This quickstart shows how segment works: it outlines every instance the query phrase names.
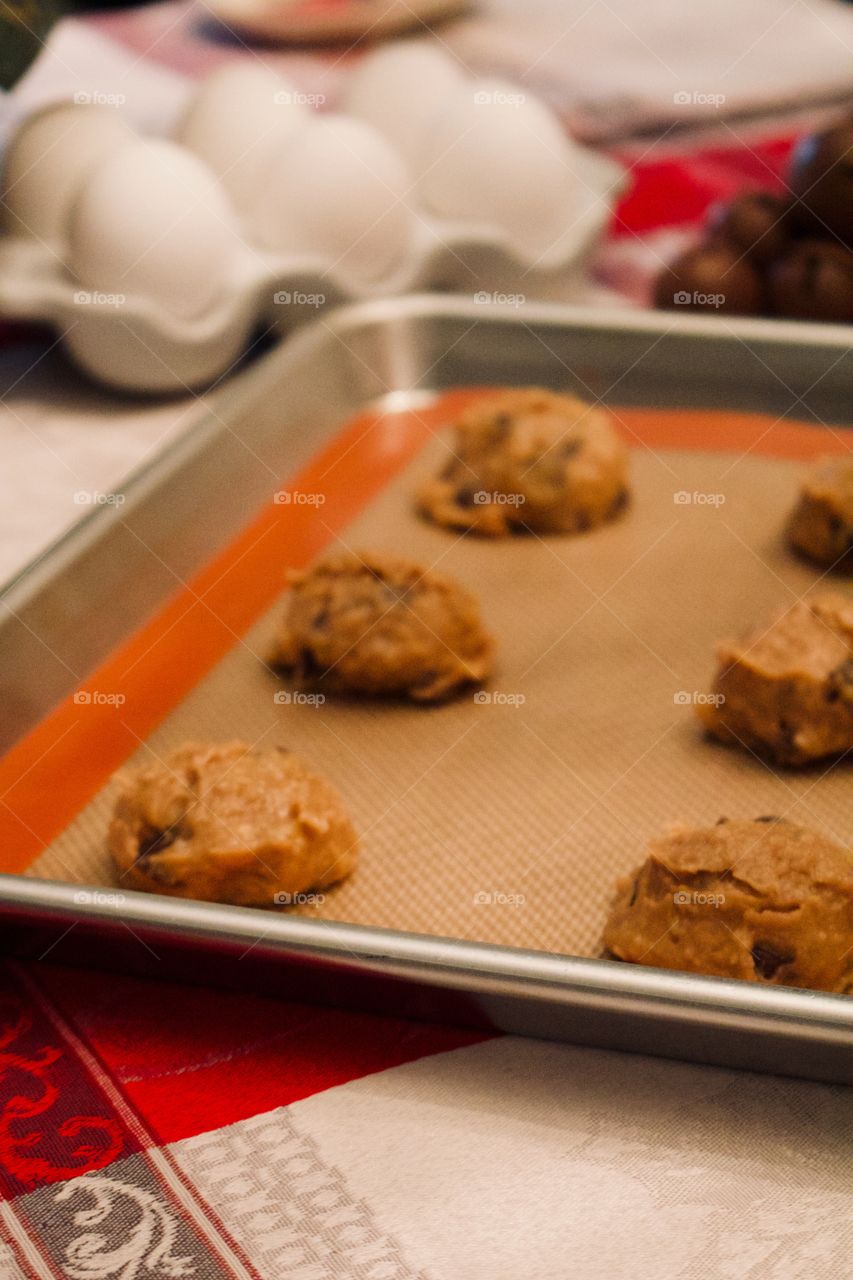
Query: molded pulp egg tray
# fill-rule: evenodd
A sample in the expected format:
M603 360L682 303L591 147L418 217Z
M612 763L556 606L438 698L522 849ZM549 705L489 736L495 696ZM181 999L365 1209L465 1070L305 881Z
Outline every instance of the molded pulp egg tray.
M94 101L55 104L25 121L7 149L0 214L0 315L47 323L59 332L71 357L96 380L137 392L158 393L202 387L225 375L262 331L289 329L329 305L432 288L468 294L477 301L507 303L576 290L626 176L618 163L570 142L549 110L516 86L465 78L450 61L421 43L378 50L361 63L338 113L312 110L319 104L264 67L227 66L197 88L172 140L140 139L113 106Z

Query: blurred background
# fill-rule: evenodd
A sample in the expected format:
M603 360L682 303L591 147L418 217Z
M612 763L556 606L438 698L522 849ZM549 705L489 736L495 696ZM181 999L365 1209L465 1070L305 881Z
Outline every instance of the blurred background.
M428 289L453 292L475 304L519 311L540 299L608 309L657 306L679 317L690 310L847 324L853 319L853 124L853 8L838 0L731 0L674 11L668 0L483 0L209 0L80 9L30 0L0 6L0 143L4 151L0 246L0 579L7 580L80 517L81 493L106 492L195 422L250 359L336 302Z

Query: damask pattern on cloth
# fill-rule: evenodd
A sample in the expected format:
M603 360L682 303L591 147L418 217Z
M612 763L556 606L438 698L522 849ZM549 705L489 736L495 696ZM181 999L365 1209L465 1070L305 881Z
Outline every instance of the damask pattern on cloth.
M57 1034L55 1027L22 990L9 984L0 995L0 1187L5 1198L11 1198L42 1184L59 1182L89 1170L100 1169L139 1148L137 1142L113 1112L101 1088Z
M320 1160L310 1136L299 1132L279 1105L415 1058L480 1041L482 1034L115 976L8 962L0 970L0 1280L138 1280L278 1280L290 1275L303 1280L422 1280L422 1273L408 1263L399 1242L377 1224L369 1204L350 1193L344 1173ZM288 1138L263 1141L270 1106Z

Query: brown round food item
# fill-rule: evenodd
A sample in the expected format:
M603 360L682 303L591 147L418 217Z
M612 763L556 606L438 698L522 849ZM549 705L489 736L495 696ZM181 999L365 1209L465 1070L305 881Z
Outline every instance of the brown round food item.
M707 730L724 742L741 745L782 765L798 766L828 757L839 756L853 749L853 597L837 593L824 593L796 603L769 623L756 628L741 641L720 645L717 654L720 665L713 687L713 700L696 707Z
M853 993L853 852L826 837L778 818L764 817L751 821L726 821L704 830L678 826L650 843L646 860L633 875L621 881L604 932L604 946L611 955L625 961L715 976L840 993Z
M804 481L799 501L789 520L787 534L790 545L797 551L816 563L841 572L853 572L853 453L841 456L823 459Z
M492 668L494 642L484 628L476 599L452 579L407 560L387 555L342 553L328 558L305 573L294 575L285 621L272 658L273 664L290 672L297 682L329 691L408 698L418 702L442 701L487 678Z
M439 474L422 485L416 499L420 513L443 527L489 536L502 536L515 532L578 534L617 516L628 502L627 452L606 411L571 396L536 388L508 390L477 401L456 420L448 458Z
M756 315L763 309L764 301L763 283L759 272L743 251L720 237L686 250L658 275L654 289L654 306L667 310L698 310L732 314Z
M793 244L787 253L769 266L767 280L769 303L775 314L790 318L819 321L846 323L853 322L853 253L836 242L811 239Z
M853 121L849 118L826 130L802 139L792 155L789 173L789 186L796 199L795 217L806 232L818 236L837 237L853 247Z
M719 237L760 265L782 254L788 244L790 233L789 218L791 201L767 192L747 192L731 201L713 206L709 214L707 226L711 238Z
M336 790L283 747L255 752L240 741L218 744L187 743L160 760L121 777L119 794L108 834L109 847L123 886L172 896L241 905L261 906L288 905L296 896L331 885L353 872L357 857L357 837Z

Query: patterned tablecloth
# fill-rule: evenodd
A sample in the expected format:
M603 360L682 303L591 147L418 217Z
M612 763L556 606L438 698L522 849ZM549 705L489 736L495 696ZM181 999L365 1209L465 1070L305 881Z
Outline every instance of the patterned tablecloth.
M850 1154L853 1129L849 1090L505 1037L483 1039L440 1027L43 965L7 966L2 973L0 1172L5 1200L0 1209L0 1276L132 1280L153 1278L347 1280L562 1280L568 1275L604 1280L662 1277L666 1280L808 1280L848 1275L851 1244Z
M851 1274L853 1109L850 1090L505 1037L477 1037L446 1028L56 966L44 962L0 968L0 1279L68 1277L78 1280L214 1280L223 1277L378 1280L561 1280L570 1274L589 1280L837 1280ZM0 422L6 443L0 507L7 574L72 519L74 491L106 489L195 415L197 402L144 407L86 390L39 340L4 353ZM654 266L692 232L711 201L753 184L776 186L794 140L821 113L809 111L744 122L723 117L701 136L674 128L610 146L631 169L633 186L621 203L595 267L598 281L634 304L644 299ZM191 5L171 4L110 14L60 32L69 85L78 73L69 48L99 64L91 30L116 42L110 54L134 69L137 116L154 125L170 114L192 76L218 59L249 55ZM288 68L296 79L337 81L346 64L297 54ZM147 97L141 72L153 70L158 89ZM29 89L37 101L48 81L35 79Z

